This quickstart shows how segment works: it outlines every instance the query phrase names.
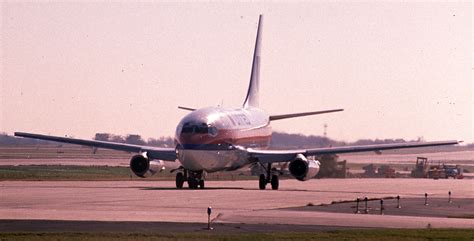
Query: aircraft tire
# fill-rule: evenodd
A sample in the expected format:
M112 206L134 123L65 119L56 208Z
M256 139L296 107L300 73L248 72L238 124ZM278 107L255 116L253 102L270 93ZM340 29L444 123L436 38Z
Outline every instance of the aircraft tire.
M278 175L272 175L271 182L271 186L273 190L278 190L279 186L279 179Z
M176 188L178 189L182 189L183 185L185 180L184 181L184 177L183 173L179 172L176 175Z
M264 190L266 187L267 182L266 178L264 174L261 174L259 178L259 186L260 190Z
M205 181L204 180L200 180L199 183L199 187L200 189L204 189L205 187Z
M197 182L196 178L190 177L188 179L188 183L189 189L197 189L198 187L198 180Z

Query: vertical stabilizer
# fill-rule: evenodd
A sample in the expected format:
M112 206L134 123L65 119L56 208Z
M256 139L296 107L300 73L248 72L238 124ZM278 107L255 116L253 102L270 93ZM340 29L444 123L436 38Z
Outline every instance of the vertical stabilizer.
M255 47L253 57L252 67L249 86L246 98L244 104L244 108L251 107L259 107L259 93L260 71L261 49L261 40L262 36L261 33L262 29L263 15L260 15L259 18L257 33Z

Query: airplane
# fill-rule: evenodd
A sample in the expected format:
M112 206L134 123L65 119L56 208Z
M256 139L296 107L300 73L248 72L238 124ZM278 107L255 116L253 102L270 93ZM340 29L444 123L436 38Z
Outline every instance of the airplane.
M136 176L145 178L154 175L162 170L166 162L174 162L178 160L181 166L170 171L176 171L176 188L181 189L186 181L190 189L205 188L205 173L235 170L252 165L260 165L262 172L259 177L259 189L265 189L268 183L274 191L279 188L279 174L271 164L282 163L287 163L289 173L299 181L306 181L316 176L321 165L319 161L312 158L317 155L373 151L378 153L383 150L459 144L458 141L417 142L373 145L332 147L307 149L283 150L268 150L272 133L270 124L274 121L305 116L324 114L343 111L343 109L336 109L277 115L269 115L263 109L259 108L259 94L261 55L262 27L263 16L259 17L250 78L247 94L242 106L238 108L208 107L198 109L180 106L177 108L190 111L179 123L176 128L174 148L165 148L92 140L87 140L20 132L15 132L15 136L53 141L137 153L130 159L130 167Z

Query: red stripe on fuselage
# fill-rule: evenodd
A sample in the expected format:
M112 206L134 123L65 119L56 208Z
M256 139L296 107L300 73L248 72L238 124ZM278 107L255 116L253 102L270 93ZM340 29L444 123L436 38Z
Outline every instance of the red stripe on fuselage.
M244 146L251 146L256 145L260 147L268 147L271 139L271 129L268 125L260 128L244 129L220 129L216 136L212 136L208 134L191 133L187 134L181 134L179 137L179 142L184 145L189 144L195 145L216 144L230 144Z

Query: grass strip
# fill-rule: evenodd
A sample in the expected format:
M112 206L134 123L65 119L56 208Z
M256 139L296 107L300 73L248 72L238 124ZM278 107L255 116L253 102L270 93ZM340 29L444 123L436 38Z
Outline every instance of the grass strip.
M474 230L464 229L369 229L365 230L344 230L311 232L285 232L263 233L223 234L208 232L183 233L173 234L147 233L0 233L0 240L83 240L87 241L102 240L199 240L244 240L248 241L255 240L356 240L373 241L412 240L447 240L472 241L474 237Z
M131 171L129 167L107 166L89 166L67 165L22 165L18 166L8 165L0 166L0 181L18 181L22 180L27 181L98 181L115 180L119 181L132 180L165 180L170 181L175 180L175 173L170 173L170 171L166 170L146 179L135 176ZM255 180L258 178L254 176L245 175L240 171L235 171L231 172L220 172L208 174L206 177L207 180Z

